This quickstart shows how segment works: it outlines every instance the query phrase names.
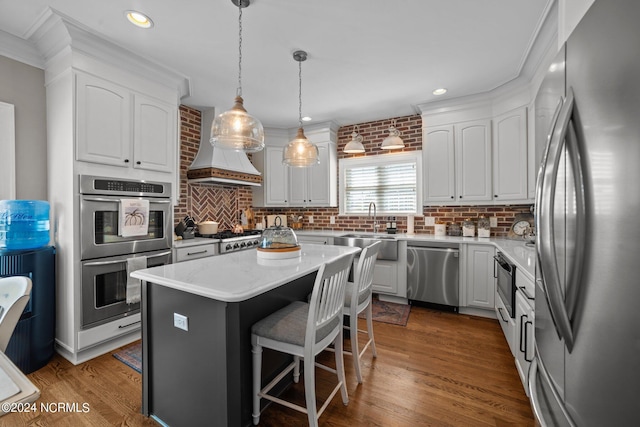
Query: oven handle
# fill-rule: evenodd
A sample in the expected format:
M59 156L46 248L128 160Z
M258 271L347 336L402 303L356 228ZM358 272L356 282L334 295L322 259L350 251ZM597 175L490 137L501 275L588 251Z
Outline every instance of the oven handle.
M83 200L87 201L102 202L113 202L120 203L120 198L110 198L90 197L83 197ZM161 199L155 200L157 199L150 199L150 203L151 202L155 204L167 204L171 203L171 200Z
M100 261L90 262L83 264L88 267L99 266L110 265L122 263L126 263L128 259L122 259L122 260ZM158 254L147 256L147 258L153 258L170 255L172 251L167 251L159 254Z

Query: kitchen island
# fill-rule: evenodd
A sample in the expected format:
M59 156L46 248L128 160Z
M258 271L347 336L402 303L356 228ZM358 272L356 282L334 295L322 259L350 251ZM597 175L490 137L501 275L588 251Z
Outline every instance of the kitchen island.
M359 252L360 248L326 245L303 244L300 257L281 260L264 260L257 257L256 250L249 250L146 269L131 273L132 277L142 280L142 336L143 352L142 375L143 379L142 412L166 425L177 426L207 425L212 426L251 426L251 379L252 375L250 329L255 322L296 300L306 300L312 289L316 274L321 265L342 255ZM286 356L265 350L263 357L263 379L271 379L280 368L288 362Z

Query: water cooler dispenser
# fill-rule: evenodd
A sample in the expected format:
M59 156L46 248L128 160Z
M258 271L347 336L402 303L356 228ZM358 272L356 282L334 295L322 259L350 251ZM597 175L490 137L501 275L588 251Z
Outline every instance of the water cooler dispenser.
M24 275L32 280L31 296L10 339L5 353L20 370L27 374L44 367L54 354L55 326L55 248L49 245L49 204L45 201L19 200L2 200L0 204L0 277Z

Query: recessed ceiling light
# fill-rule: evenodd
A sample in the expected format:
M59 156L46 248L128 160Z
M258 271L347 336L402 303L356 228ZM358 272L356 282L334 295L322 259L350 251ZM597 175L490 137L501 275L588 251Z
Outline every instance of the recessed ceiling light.
M440 88L436 89L433 92L432 91L433 95L439 96L444 94L448 91L447 90L446 88Z
M132 24L141 28L147 29L153 27L153 21L149 17L142 13L137 11L129 10L124 12L127 18Z
M302 117L302 121L303 121L307 122L312 120L312 118L308 116L304 116L306 117Z

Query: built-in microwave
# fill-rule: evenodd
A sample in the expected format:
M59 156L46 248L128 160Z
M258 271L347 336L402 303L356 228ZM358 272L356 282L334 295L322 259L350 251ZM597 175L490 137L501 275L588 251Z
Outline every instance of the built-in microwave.
M497 279L497 292L511 318L515 318L515 312L516 282L516 277L515 272L516 266L508 261L500 251L494 258L495 275Z

